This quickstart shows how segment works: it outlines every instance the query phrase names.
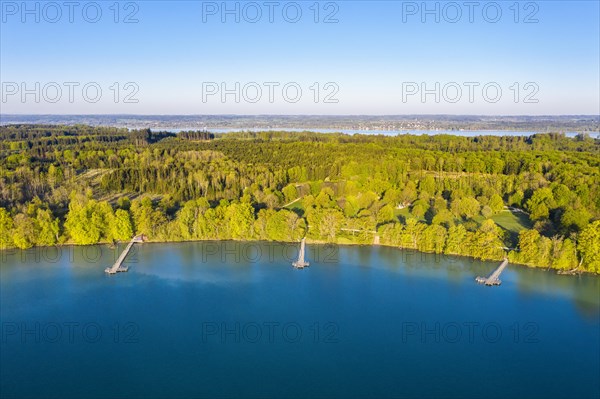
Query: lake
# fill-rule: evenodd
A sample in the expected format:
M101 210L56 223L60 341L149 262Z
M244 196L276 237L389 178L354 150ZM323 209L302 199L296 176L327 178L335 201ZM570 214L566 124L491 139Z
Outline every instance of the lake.
M308 128L304 129L300 128L208 128L206 130L212 133L227 133L244 131L253 132L266 132L273 131L296 132L337 133L341 133L349 135L359 134L368 135L377 135L392 136L408 134L413 135L449 135L469 137L486 136L530 136L541 132L525 131L495 130L413 130L409 129L395 130L369 130L347 129L328 129ZM191 127L189 128L177 128L151 129L154 131L166 131L174 133L179 133L185 131L193 131L202 130L197 127ZM586 132L591 138L600 138L600 132ZM579 134L578 132L565 132L566 137L573 138Z
M0 390L2 398L162 397L332 397L591 398L600 396L600 279L596 276L560 276L552 272L510 265L501 276L502 286L488 287L474 283L475 276L488 274L499 264L381 247L308 245L309 269L295 270L290 265L297 253L296 245L270 243L198 242L136 245L128 258L129 272L110 276L103 272L119 254L107 246L51 248L0 252L0 315L2 331L0 358Z

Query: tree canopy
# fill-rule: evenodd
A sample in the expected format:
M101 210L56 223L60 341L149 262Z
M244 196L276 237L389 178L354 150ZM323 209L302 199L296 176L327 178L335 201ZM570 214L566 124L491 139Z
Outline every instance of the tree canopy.
M378 236L380 244L486 259L502 259L509 251L511 261L535 266L600 272L600 225L600 141L583 136L573 139L557 133L502 137L492 136L468 137L445 135L426 136L402 135L394 136L323 134L307 132L251 132L220 134L205 132L172 133L83 126L8 125L0 127L0 244L1 248L70 243L85 245L127 239L139 232L156 241L219 239L296 241L305 236L315 241L372 244Z

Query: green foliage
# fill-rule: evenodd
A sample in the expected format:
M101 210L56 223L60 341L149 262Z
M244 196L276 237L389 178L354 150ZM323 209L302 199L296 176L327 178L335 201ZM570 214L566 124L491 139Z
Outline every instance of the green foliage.
M574 243L569 239L563 239L559 237L554 237L552 240L553 247L552 248L552 267L556 269L563 270L571 270L577 268L577 256L576 247Z
M350 195L345 198L344 210L344 214L347 218L351 218L356 216L360 210L360 206L358 201L356 197L351 195Z
M44 209L38 209L35 222L35 229L37 233L36 245L45 246L51 246L58 243L59 235L59 220L53 217L51 211Z
M261 210L255 223L257 238L266 240L279 241L297 241L305 236L306 230L304 219L299 218L298 215L293 212L286 210L275 211L271 210Z
M461 255L465 254L467 248L465 244L467 240L467 235L468 233L465 227L461 224L462 225L451 226L448 231L448 236L446 246L445 253L455 255Z
M518 252L511 252L511 260L519 263L533 265L541 263L539 257L539 249L538 244L541 237L537 230L522 230L519 234Z
M0 207L0 250L8 248L13 245L13 221L10 215L5 208Z
M167 218L163 211L162 211L155 206L149 197L145 197L143 198L134 200L131 205L131 211L133 218L136 234L145 234L151 239L158 239L161 235L161 228L167 223Z
M527 137L384 136L270 132L217 135L204 132L167 133L83 126L70 127L20 125L0 127L0 247L50 245L65 242L87 244L128 239L136 233L144 233L152 240L254 239L296 241L306 235L314 240L372 244L376 228L382 244L489 259L502 258L505 247L518 247L509 254L514 262L569 270L581 263L582 270L598 271L594 233L600 216L600 140L575 140L556 134ZM503 212L505 205L527 209L528 213ZM291 211L280 207L299 198ZM532 219L536 230L529 230Z
M65 225L66 232L76 244L85 245L94 244L99 242L102 236L103 230L106 227L101 214L96 208L97 202L94 200L88 200L85 196L78 194L72 194L69 206L69 211L66 218Z
M32 247L35 243L35 229L34 222L27 214L20 213L15 216L13 223L14 224L13 231L13 241L15 246L20 249L27 249Z
M591 214L584 208L574 209L568 208L570 209L565 210L561 217L560 222L563 227L566 231L580 232L587 226L590 220Z
M389 204L385 205L380 209L377 214L377 223L379 224L383 224L396 220L394 208L392 205Z
M521 190L517 190L509 196L509 198L508 205L517 207L521 207L524 199L524 194Z
M131 239L134 235L133 228L130 215L128 211L123 209L118 209L115 211L115 215L112 226L112 235L113 239L122 241L126 241Z
M448 228L454 225L454 217L451 211L447 209L443 209L438 212L435 215L432 220L432 224L439 224L443 225Z
M447 231L443 226L437 225L429 225L423 229L417 239L417 247L420 251L429 252L442 253L444 249L446 241Z
M493 214L496 214L502 211L504 207L504 204L501 196L497 194L494 194L490 199L488 206L489 206Z
M247 239L252 237L251 231L254 221L254 210L250 204L246 203L237 204L235 203L228 206L225 212L225 219L228 224L228 236L234 239Z
M338 234L344 219L343 213L337 209L331 209L315 208L307 212L307 219L309 227L309 236L313 238L333 242Z
M412 206L411 209L411 213L414 218L419 219L423 218L426 212L428 211L429 207L428 202L422 199L418 199L420 200L415 201Z
M473 236L471 242L471 249L470 251L473 257L481 259L491 259L496 260L504 258L504 250L503 233L501 229L495 224L493 220L489 219L483 222L480 227Z
M451 207L452 211L457 218L462 217L466 219L471 219L480 213L480 204L475 198L471 197L465 197L457 199L452 202Z
M577 248L581 255L583 261L583 265L585 269L593 272L600 273L600 221L595 221L587 226L582 232L579 237Z
M548 188L542 188L534 192L531 198L527 201L526 206L530 213L530 218L535 221L536 220L547 218L549 217L549 210L556 206L552 191Z
M286 202L290 202L294 200L298 197L298 194L295 186L293 185L288 185L282 189L282 192L285 198Z

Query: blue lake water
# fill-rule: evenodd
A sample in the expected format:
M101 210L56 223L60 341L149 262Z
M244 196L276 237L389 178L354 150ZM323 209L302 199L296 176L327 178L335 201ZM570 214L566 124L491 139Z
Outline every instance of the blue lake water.
M552 272L509 265L498 288L476 285L474 277L490 273L498 264L455 257L442 257L383 247L333 247L310 245L307 254L312 266L302 271L290 267L296 247L275 243L201 242L174 244L145 244L135 247L129 258L130 272L109 276L102 271L115 259L117 252L105 246L1 252L0 281L0 315L2 331L0 358L0 390L2 398L158 397L326 397L597 398L600 394L600 278L593 276L559 276Z
M530 136L540 132L526 131L488 130L411 130L407 129L401 130L368 130L346 129L316 129L310 128L306 129L290 128L243 128L209 128L207 130L213 133L226 133L244 131L255 132L274 131L297 132L303 132L307 131L321 133L341 133L351 135L356 134L394 136L406 134L417 135L438 135L445 134L458 136L473 137L490 135L491 136ZM200 130L196 127L189 128L159 129L151 129L155 131L167 131L177 133L184 131L193 131ZM600 137L600 132L586 132L591 137L596 138ZM578 132L566 132L565 135L572 138L579 134Z

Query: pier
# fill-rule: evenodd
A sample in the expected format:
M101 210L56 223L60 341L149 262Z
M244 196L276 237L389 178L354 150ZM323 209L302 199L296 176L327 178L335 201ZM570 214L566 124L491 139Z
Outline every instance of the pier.
M301 244L299 252L298 260L292 263L293 267L301 269L310 265L308 261L305 260L305 238L301 239Z
M502 272L508 264L508 260L506 257L503 262L487 277L482 277L478 276L476 279L477 283L482 284L489 286L500 285L502 281L498 278Z
M105 273L110 274L115 274L119 272L128 272L128 267L122 265L124 261L131 249L135 243L143 243L143 235L139 235L132 238L132 239L112 267L108 267L105 269Z

